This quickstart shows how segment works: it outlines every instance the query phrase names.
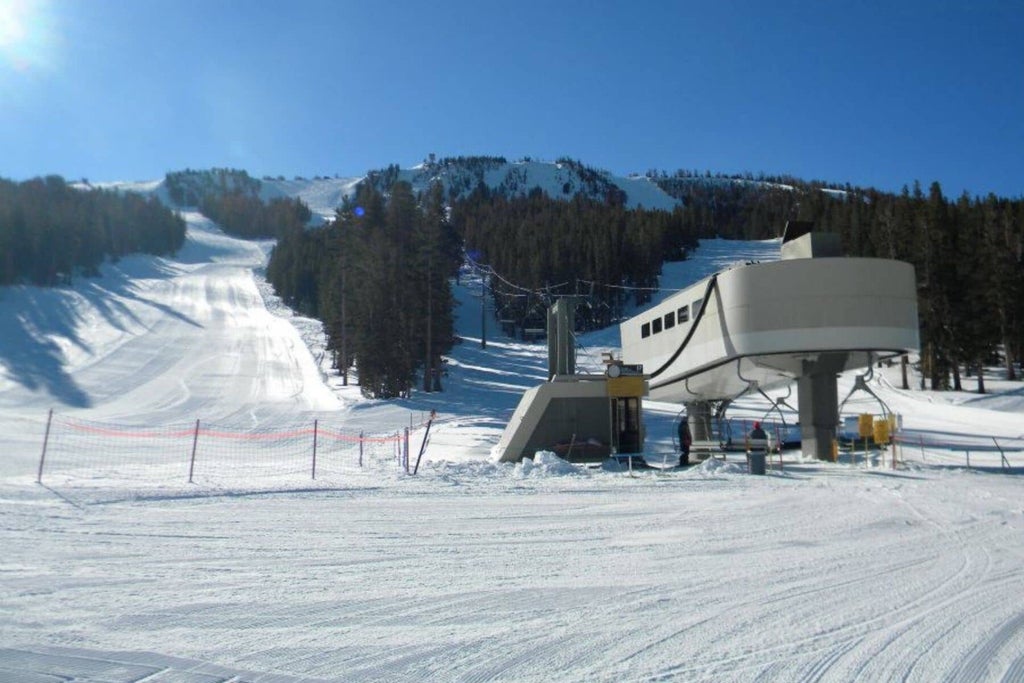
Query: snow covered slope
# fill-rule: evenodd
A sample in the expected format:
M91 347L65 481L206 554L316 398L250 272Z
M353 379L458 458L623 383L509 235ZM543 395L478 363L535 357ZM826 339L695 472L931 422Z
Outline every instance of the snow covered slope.
M680 204L679 200L668 195L653 182L643 177L617 177L607 172L587 167L578 162L566 161L546 162L526 159L514 162L496 158L472 157L423 163L411 169L400 169L396 172L379 172L370 175L371 181L376 176L384 189L396 180L404 180L410 183L416 191L426 190L433 181L440 181L447 192L454 191L457 196L465 196L482 184L497 193L509 196L523 196L538 187L552 198L568 199L579 193L603 201L612 193L621 193L625 198L625 205L630 208L671 210Z
M188 214L187 247L173 259L130 258L69 289L6 288L0 295L0 506L0 681L217 681L701 681L793 680L1018 681L1024 676L1024 606L1015 598L1024 582L1024 516L1019 475L999 473L997 454L975 451L968 471L963 450L936 447L956 441L968 448L1024 435L1024 404L1018 384L989 378L999 398L898 390L888 369L872 386L896 409L921 445L903 448L907 467L891 471L877 455L831 464L787 454L784 468L762 478L745 475L742 456L679 471L586 471L549 458L514 466L492 463L488 454L524 389L544 379L546 348L501 337L481 324L478 282L458 286L460 343L451 355L444 392L397 402L366 402L330 373L318 324L281 308L260 277L269 245L228 238L197 214ZM191 440L170 450L145 437L114 453L113 426L151 429L201 419L227 428L261 430L313 421L376 433L412 426L414 455L424 435L421 418L432 409L439 411L418 476L409 476L388 456L312 480L306 464L272 460L260 439L240 440L241 475L230 486L186 483L184 466L166 475L155 463L162 457L186 458ZM673 290L736 261L776 258L778 243L709 241L693 261L667 266L663 286ZM93 436L35 483L49 407L62 416L90 421ZM675 406L653 404L648 409L648 447L653 460L670 451ZM612 330L584 336L581 365L598 364L600 351L618 346ZM736 415L761 416L764 401L740 401ZM128 484L126 462L155 484ZM283 466L280 477L255 477L255 469ZM1022 452L1009 451L1011 464L1024 467Z
M481 157L471 157L422 164L409 169L392 169L386 172L374 171L365 176L336 178L322 177L289 179L265 177L260 180L260 196L265 202L280 197L299 198L308 205L318 222L331 218L344 199L353 195L358 184L367 180L378 183L383 191L398 179L409 182L416 192L425 192L434 181L440 181L447 192L454 190L457 195L465 196L482 183L493 191L511 196L525 195L537 187L553 198L568 199L579 193L604 201L610 192L621 194L629 208L672 210L681 203L644 176L618 177L604 171L588 168L577 162L546 162L530 160L511 162ZM167 204L171 203L163 180L138 182L72 183L81 187L94 187L154 195Z
M151 423L176 419L184 413L229 420L240 417L250 421L260 412L336 409L338 398L324 385L313 358L291 323L267 311L255 272L265 264L271 242L247 242L227 237L200 214L185 214L189 229L186 246L172 259L133 257L105 266L103 278L83 280L73 289L10 288L3 294L4 318L13 321L0 340L0 407L39 410L53 405L88 411L94 418Z
M263 178L260 182L260 198L266 202L279 198L299 198L309 207L317 223L327 219L333 219L336 208L340 206L345 198L354 194L356 186L364 180L364 176L339 178L296 178L292 180L281 178ZM150 181L122 182L71 183L72 186L82 189L97 188L155 196L166 205L173 206L164 179Z
M301 199L311 210L314 216L322 220L334 218L336 208L342 204L345 198L353 195L357 186L364 177L352 177L348 178L323 178L284 180L278 179L262 179L261 184L261 198L266 201L281 197Z

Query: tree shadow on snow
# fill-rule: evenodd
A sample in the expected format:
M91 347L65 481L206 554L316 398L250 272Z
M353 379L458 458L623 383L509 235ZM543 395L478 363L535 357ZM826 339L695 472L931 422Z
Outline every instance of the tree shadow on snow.
M13 286L0 289L0 317L6 321L0 339L0 362L10 379L32 392L45 392L65 407L91 408L91 398L65 369L65 347L76 348L87 355L95 352L80 332L81 328L95 325L94 315L102 317L104 324L125 333L144 328L145 324L138 316L139 305L151 307L164 316L175 318L187 324L199 327L199 323L163 303L147 298L138 280L169 280L180 272L165 260L149 257L129 257L116 264L105 264L100 277L78 279L72 287L55 287Z
M55 339L62 338L87 351L88 349L79 337L72 322L75 316L65 299L50 292L39 291L39 296L27 296L29 305L2 315L6 320L4 332L0 337L0 362L12 380L33 392L45 391L62 404L72 407L85 408L91 405L90 398L76 383L64 367L64 351Z

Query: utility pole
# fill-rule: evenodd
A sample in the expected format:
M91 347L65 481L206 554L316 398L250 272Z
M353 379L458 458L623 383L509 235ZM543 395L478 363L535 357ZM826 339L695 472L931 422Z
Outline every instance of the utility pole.
M347 268L345 263L343 262L341 270L342 283L341 284L341 361L343 386L348 386L348 364L347 343L346 292L346 280Z
M427 280L426 284L427 290L426 341L423 386L424 392L428 393L432 391L434 377L432 345L432 317L433 313L432 294L432 256L428 254Z
M481 273L481 349L486 349L486 285L484 275Z

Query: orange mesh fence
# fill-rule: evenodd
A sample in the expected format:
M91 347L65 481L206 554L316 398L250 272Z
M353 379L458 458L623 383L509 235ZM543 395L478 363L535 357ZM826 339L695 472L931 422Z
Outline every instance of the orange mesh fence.
M320 481L337 483L344 475L362 471L399 471L404 469L408 451L407 430L372 434L330 426L319 422L244 429L195 422L154 427L110 424L53 414L50 420L38 474L39 481L50 485L119 487L162 486L190 483L224 488Z

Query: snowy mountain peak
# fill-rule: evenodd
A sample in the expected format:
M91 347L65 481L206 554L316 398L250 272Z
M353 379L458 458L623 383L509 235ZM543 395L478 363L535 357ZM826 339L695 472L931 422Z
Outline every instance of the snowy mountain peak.
M522 196L538 188L553 198L569 199L579 194L599 200L618 199L628 208L642 208L672 211L681 202L667 194L647 177L621 177L586 166L580 162L565 158L552 162L534 160L528 157L511 163L502 157L458 157L437 159L432 155L425 162L408 169L402 169L395 165L368 174L366 180L381 190L385 190L398 180L409 182L415 191L425 191L434 181L441 182L449 197L464 197L481 185L494 192L508 196Z
M361 183L368 182L385 193L395 181L406 181L412 185L414 192L426 191L433 182L441 182L449 198L465 197L481 185L493 192L507 196L523 196L538 188L555 199L569 199L580 194L601 201L617 201L632 209L673 210L683 202L662 190L654 180L641 176L620 177L566 158L551 162L525 158L511 163L502 157L450 157L438 159L432 155L422 163L406 169L394 165L356 177L271 177L253 178L244 172L227 169L176 172L161 180L148 182L112 182L92 186L157 196L162 202L179 207L195 207L204 191L223 189L250 192L267 201L279 198L300 198L320 220L330 220L346 197L352 197Z

